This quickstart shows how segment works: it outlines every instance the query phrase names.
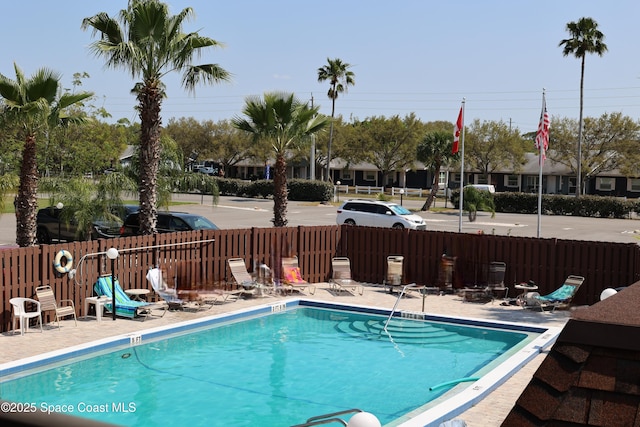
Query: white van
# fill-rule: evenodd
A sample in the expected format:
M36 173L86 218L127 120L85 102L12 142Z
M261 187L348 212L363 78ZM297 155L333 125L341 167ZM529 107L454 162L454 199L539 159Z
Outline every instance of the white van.
M408 210L400 205L394 203L375 200L363 199L353 199L345 202L338 208L337 213L336 221L338 225L342 224L401 229L405 228L417 230L426 230L426 223L421 216L413 214Z

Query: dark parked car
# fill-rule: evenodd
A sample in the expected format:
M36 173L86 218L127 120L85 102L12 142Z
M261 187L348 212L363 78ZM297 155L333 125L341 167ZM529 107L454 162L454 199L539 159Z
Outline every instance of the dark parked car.
M157 212L157 224L156 228L158 233L163 233L185 231L200 230L207 229L218 230L218 227L208 219L199 215L180 212L162 211ZM120 230L120 236L140 235L139 214L136 212L127 216Z
M37 214L37 241L41 244L48 244L54 241L71 241L82 240L83 236L77 236L77 224L72 220L68 221L60 219L61 213L65 208L59 209L56 207L47 207L39 210ZM120 229L124 219L130 214L138 210L138 205L123 205L117 207L115 206L110 209L113 214L122 220L118 220L101 218L94 220L91 232L91 239L120 237Z

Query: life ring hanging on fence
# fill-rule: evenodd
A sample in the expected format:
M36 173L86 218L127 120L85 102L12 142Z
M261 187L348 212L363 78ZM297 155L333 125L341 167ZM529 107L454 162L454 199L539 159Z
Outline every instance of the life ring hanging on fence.
M73 258L69 251L65 250L60 250L56 255L54 262L54 266L56 270L60 273L68 273L71 269L73 265ZM61 263L62 258L65 258L66 261L64 267Z

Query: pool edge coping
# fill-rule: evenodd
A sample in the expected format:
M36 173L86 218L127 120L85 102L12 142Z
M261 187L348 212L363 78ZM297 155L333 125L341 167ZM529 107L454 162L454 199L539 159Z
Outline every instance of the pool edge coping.
M272 313L300 306L346 310L363 313L390 316L392 309L382 307L315 300L308 300L301 296L285 300L257 305L228 312L151 328L140 331L116 335L0 364L0 384L8 377L47 365L56 363L88 354L127 345L134 346L167 335L190 331L252 316ZM485 374L478 380L468 385L454 396L418 414L402 417L388 425L399 427L411 427L436 425L451 419L467 410L483 399L500 386L514 373L553 344L562 329L558 327L547 327L525 323L497 321L460 316L456 317L418 312L399 310L393 313L394 318L408 315L414 319L433 321L444 321L465 326L491 327L507 330L539 333L540 335L495 368Z

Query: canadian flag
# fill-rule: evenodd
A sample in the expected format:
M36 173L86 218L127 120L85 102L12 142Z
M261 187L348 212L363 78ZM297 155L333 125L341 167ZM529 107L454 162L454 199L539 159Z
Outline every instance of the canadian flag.
M457 121L456 122L454 130L454 137L452 149L452 154L456 154L459 150L459 146L460 134L462 130L463 126L463 110L461 106Z

